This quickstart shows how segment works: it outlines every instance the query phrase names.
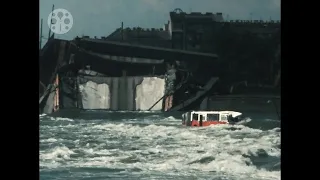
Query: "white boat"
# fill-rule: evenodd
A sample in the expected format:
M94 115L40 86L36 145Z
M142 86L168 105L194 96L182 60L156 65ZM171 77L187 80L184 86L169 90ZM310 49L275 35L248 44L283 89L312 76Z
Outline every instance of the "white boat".
M207 126L221 124L237 124L243 122L247 122L248 118L244 118L242 114L243 113L232 111L191 111L184 113L182 116L182 124L188 126Z

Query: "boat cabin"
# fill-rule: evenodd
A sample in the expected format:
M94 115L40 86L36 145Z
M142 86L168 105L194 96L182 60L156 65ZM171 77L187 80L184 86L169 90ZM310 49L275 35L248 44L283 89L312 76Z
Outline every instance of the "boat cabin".
M188 126L206 126L220 124L228 124L237 121L242 114L242 113L231 111L189 111L191 112L187 112L182 115L182 124Z

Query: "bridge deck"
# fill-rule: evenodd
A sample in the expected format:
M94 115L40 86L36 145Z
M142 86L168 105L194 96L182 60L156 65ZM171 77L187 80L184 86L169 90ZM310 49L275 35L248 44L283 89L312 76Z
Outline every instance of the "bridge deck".
M120 55L124 56L141 57L153 59L168 59L186 61L209 61L218 62L218 56L215 54L196 52L174 49L157 47L140 45L133 44L120 42L109 41L97 39L83 38L81 39L75 39L76 43L82 48L93 51L94 52L106 54Z

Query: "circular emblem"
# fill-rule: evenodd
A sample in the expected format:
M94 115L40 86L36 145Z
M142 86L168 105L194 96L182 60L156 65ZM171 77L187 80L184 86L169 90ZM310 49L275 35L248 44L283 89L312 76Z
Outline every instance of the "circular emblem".
M64 9L56 9L49 14L47 23L52 32L56 34L64 34L68 32L72 28L73 24L73 18L70 12Z

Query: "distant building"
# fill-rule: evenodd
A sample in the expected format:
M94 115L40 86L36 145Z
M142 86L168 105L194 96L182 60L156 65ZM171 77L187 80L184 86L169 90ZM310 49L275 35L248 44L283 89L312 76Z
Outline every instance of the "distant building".
M204 13L196 12L186 13L178 8L171 12L170 13L170 20L161 28L156 29L156 28L145 29L140 27L126 28L119 28L117 29L107 37L103 39L114 41L122 41L136 44L163 47L169 47L175 49L181 49L193 51L198 51L215 53L219 44L219 38L221 34L232 33L235 35L243 35L249 33L262 38L266 37L270 37L279 32L280 26L280 21L273 21L271 20L267 22L259 20L255 20L251 21L247 20L237 20L225 21L221 12L215 14L210 12Z
M223 21L222 13L218 13L214 14L210 13L201 14L203 13L193 12L189 14L184 12L180 9L176 9L172 12L170 12L170 22L172 37L172 48L177 49L181 49L195 51L200 51L211 52L210 48L212 48L214 40L212 36L215 30L215 24Z
M239 81L246 80L258 83L265 83L272 84L277 76L279 67L275 58L275 54L280 43L281 22L272 20L267 21L255 20L224 20L222 13L201 13L197 12L185 13L180 9L176 9L170 13L170 20L165 24L163 28L157 29L153 28L149 29L144 29L139 27L131 28L119 28L108 36L102 38L111 41L122 41L134 44L170 48L191 51L211 53L217 54L219 58L225 64L220 68L226 74L235 76L229 81Z
M129 28L119 28L104 39L114 41L121 41L128 42L134 44L147 45L149 46L164 47L168 48L171 47L171 38L170 34L168 30L168 24L164 24L164 28L157 29L153 28L149 29L144 29L139 27Z
M258 20L251 21L247 20L243 20L225 21L223 17L222 13L218 13L214 14L208 12L204 14L197 12L193 12L188 14L184 12L180 9L176 9L170 13L170 33L172 37L172 48L178 49L182 49L194 51L201 51L205 52L218 53L217 46L220 46L221 41L227 40L222 36L228 34L227 36L234 35L241 36L249 33L252 35L263 38L266 37L270 37L279 32L280 26L280 21L273 21L271 20L267 22Z

